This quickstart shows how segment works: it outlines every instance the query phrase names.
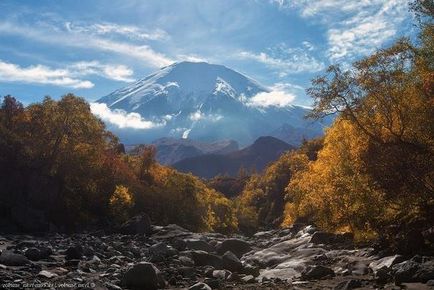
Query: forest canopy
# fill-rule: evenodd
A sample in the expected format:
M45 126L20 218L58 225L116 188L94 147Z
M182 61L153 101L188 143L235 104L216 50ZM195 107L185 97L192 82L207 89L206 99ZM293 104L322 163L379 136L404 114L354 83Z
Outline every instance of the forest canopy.
M320 118L332 114L337 115L333 125L326 131L324 139L306 142L298 151L284 155L275 163L268 168L264 175L251 177L239 199L240 228L244 225L256 226L269 223L270 205L284 207L279 221L283 227L302 220L313 222L325 230L341 232L354 232L359 239L380 237L393 244L399 243L398 236L414 238L405 245L397 245L405 251L407 247L417 247L426 241L425 234L429 234L434 225L434 63L434 38L432 1L415 1L412 6L419 16L420 39L414 43L404 37L394 44L354 63L348 70L338 65L331 65L324 75L315 78L307 92L314 100L314 107L309 117ZM275 179L286 174L286 185L284 190ZM268 212L267 216L259 214L264 210ZM246 212L245 208L254 208L251 212ZM287 165L278 167L283 163Z
M105 129L104 123L92 114L88 102L69 93L57 101L47 97L41 102L24 107L14 98L10 96L5 97L0 109L0 205L2 217L11 218L24 230L46 230L48 224L66 230L121 223L133 215L144 212L162 224L177 223L192 230L200 230L229 232L236 229L237 223L229 200L214 190L209 188L197 178L191 175L179 173L172 169L159 165L155 160L155 149L147 146L140 156L131 156L124 154L122 145L114 135Z

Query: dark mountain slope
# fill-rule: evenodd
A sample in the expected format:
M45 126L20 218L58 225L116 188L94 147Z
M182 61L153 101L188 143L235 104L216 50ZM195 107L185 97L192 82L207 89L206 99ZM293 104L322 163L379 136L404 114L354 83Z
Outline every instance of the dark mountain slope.
M276 138L270 136L258 138L252 145L240 150L227 154L221 155L213 154L209 154L185 159L175 163L173 167L182 172L190 172L195 175L205 178L211 178L218 175L226 175L233 176L237 175L240 169L243 168L250 172L254 171L259 172L263 170L267 164L278 159L278 157L284 152L295 148L294 147Z

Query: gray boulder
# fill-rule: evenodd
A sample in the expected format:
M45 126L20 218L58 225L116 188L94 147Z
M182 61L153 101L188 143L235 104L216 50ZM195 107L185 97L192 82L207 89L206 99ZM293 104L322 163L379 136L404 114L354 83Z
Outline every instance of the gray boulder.
M67 260L78 260L82 258L83 254L83 249L80 245L76 245L68 248L65 252L66 257L64 258Z
M219 245L217 250L219 254L223 254L227 252L227 251L231 251L233 253L239 258L240 258L246 253L252 250L250 246L247 242L240 239L228 239L226 240L225 240Z
M337 234L329 233L320 231L316 231L312 236L310 243L319 244L324 244L351 243L353 240L353 236L351 233Z
M327 267L319 265L320 266L310 266L305 269L301 274L301 277L306 280L314 280L321 279L327 277L331 277L335 276L335 274L333 270Z
M335 290L350 290L360 288L362 287L362 282L359 280L350 280L346 281L343 281L338 284L334 289Z
M24 253L27 258L32 261L37 261L41 259L42 255L41 251L39 249L35 248L30 248L26 250L25 253Z
M217 269L222 269L223 266L223 262L221 257L213 254L208 253L204 251L192 251L191 254L193 259L196 266L208 266L206 265L212 266Z
M152 263L142 262L135 265L130 269L122 276L121 283L124 286L133 289L147 289L152 290L162 288L165 286L165 282L160 272Z
M141 214L143 215L136 216L132 218L120 226L119 231L121 233L127 235L141 234L150 235L152 231L151 224L151 222L149 216L145 214Z
M193 250L200 250L208 252L214 252L215 250L215 248L208 243L202 240L196 239L187 239L185 240L186 246L187 248Z
M19 254L14 253L10 251L3 251L0 256L0 264L2 264L8 266L23 266L29 264L30 262L26 256Z
M241 262L236 255L229 251L228 251L222 256L223 264L223 268L228 270L232 272L240 272L242 269L242 264Z

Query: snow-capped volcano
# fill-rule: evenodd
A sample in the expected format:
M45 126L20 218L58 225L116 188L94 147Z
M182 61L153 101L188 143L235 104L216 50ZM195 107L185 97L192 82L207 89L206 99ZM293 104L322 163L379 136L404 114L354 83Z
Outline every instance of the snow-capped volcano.
M106 104L107 110L132 118L146 125L140 129L116 128L109 125L110 129L116 132L125 143L140 143L149 142L157 138L165 137L188 138L206 141L212 141L226 139L232 139L237 141L241 144L248 144L260 136L269 134L285 125L289 125L300 131L306 131L305 137L322 133L322 126L318 123L313 124L303 118L308 110L297 106L261 106L254 102L257 95L271 93L269 89L248 77L224 66L211 64L203 62L179 62L163 68L152 74L112 93L98 100L97 103ZM105 115L99 114L103 119Z

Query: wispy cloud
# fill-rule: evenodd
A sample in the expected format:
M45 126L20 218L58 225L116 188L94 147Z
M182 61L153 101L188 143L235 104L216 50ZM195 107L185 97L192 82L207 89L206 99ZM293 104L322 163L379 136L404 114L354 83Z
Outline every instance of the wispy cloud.
M327 27L328 50L327 55L331 62L350 62L361 56L371 53L376 49L381 47L389 40L397 35L399 27L408 15L408 2L401 0L362 0L358 1L354 0L319 0L315 1L305 0L269 0L273 3L276 4L282 9L293 9L299 11L302 17L319 22Z
M306 72L316 72L321 71L325 67L324 63L320 61L308 53L307 50L299 47L295 48L288 47L284 44L269 48L266 52L261 52L257 53L248 51L243 51L238 54L238 58L250 60L262 63L269 67L278 71L280 76L285 76L288 74L292 74Z
M95 75L109 79L128 82L135 80L130 77L133 75L133 71L129 68L123 65L118 65L102 64L96 61L84 62L79 62L68 65L62 68L53 68L39 64L25 67L16 64L5 62L0 59L0 81L9 82L18 82L27 83L46 84L58 86L69 87L79 89L86 89L91 88L95 85L91 81L82 79L84 76Z
M99 117L104 121L116 126L119 128L142 129L150 129L162 126L165 124L163 123L157 123L143 119L139 113L127 113L126 111L118 109L112 110L104 103L91 103L90 105L92 113Z
M254 107L264 108L269 107L286 107L292 104L296 98L295 90L304 89L300 87L289 84L283 83L278 83L271 87L269 92L261 92L249 99L247 105Z
M181 54L177 56L178 61L183 61L200 62L205 62L209 61L205 58L201 56L194 54Z
M37 41L47 43L54 44L58 46L65 46L106 51L123 55L135 58L141 62L153 67L160 67L168 65L175 62L163 54L155 51L148 45L144 44L140 44L108 38L104 38L97 35L87 34L81 31L71 31L61 26L46 25L34 26L33 27L15 23L3 22L0 25L0 34L17 35Z
M84 33L98 35L111 35L115 34L126 37L131 39L142 40L165 40L169 38L169 36L167 32L161 29L156 29L149 31L133 25L124 25L113 23L106 22L100 23L87 24L70 22L65 22L65 26L67 31L75 33Z
M399 25L405 18L407 11L407 4L403 1L384 1L383 4L377 6L376 10L371 12L363 11L359 12L355 15L341 22L336 26L328 30L328 37L329 49L328 53L329 57L332 61L339 61L345 58L353 60L359 55L366 55L379 48L390 39L397 35L397 30Z
M207 121L216 122L222 119L223 117L223 116L216 114L205 114L199 110L189 115L189 119L192 121L196 121L205 120Z
M82 62L78 62L71 65L67 66L68 71L73 75L83 76L88 75L97 75L109 79L119 81L128 82L132 82L136 80L132 77L134 73L132 69L124 65L120 65L102 64L97 61L91 61L87 62L83 61Z
M344 12L351 12L363 9L372 5L387 2L383 0L362 0L358 1L354 0L318 0L314 1L308 0L270 0L270 2L277 4L280 8L284 9L288 9L295 8L300 10L303 17L309 17L325 13L330 13L330 12L338 14Z
M69 71L65 69L54 69L41 65L37 65L25 67L10 63L4 62L0 60L0 81L45 84L59 86L86 89L91 88L95 85L87 80L83 80L72 77Z

